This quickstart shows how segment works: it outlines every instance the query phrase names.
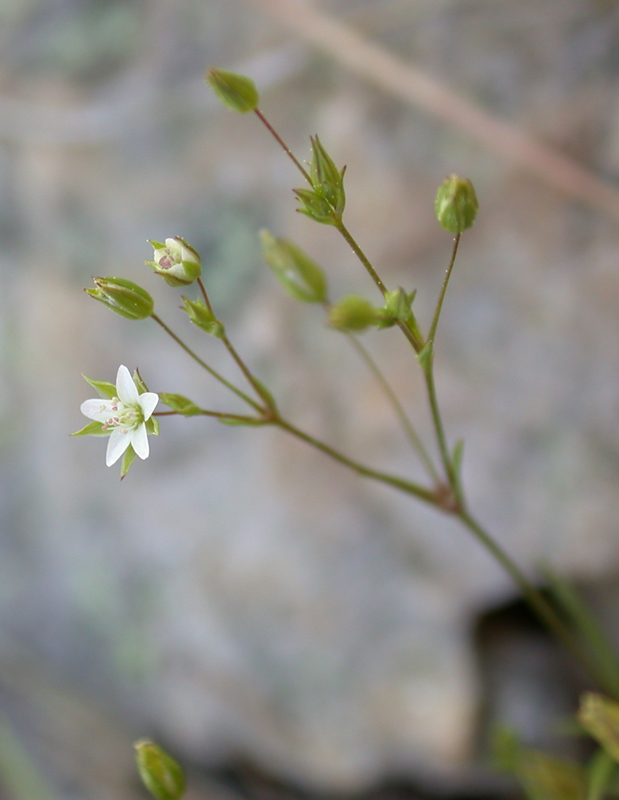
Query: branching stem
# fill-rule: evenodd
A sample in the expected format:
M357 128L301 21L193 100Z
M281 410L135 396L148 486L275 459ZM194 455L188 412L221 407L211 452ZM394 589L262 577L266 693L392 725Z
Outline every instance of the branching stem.
M399 420L402 427L409 441L421 460L429 476L435 485L440 485L440 479L432 461L424 445L403 408L396 394L378 365L367 349L357 337L348 332L348 338L368 367L381 387Z
M260 413L264 413L262 407L247 395L236 387L205 362L177 335L155 314L150 315L176 343L193 359L204 369L217 380Z
M269 408L273 409L273 401L253 375L232 344L224 331L223 335L220 337L231 356L247 380L258 395L266 404ZM197 281L207 307L210 313L215 317L209 298L202 280L198 277Z

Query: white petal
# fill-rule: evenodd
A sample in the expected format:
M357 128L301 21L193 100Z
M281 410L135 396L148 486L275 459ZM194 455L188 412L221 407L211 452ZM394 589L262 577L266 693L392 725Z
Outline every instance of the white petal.
M121 365L118 370L116 382L116 389L120 400L127 405L135 405L138 400L138 391L128 369L123 365Z
M111 401L100 399L90 399L83 402L80 407L80 412L90 419L103 423L112 416Z
M131 444L137 456L138 456L142 459L146 459L149 454L149 445L145 423L144 425L143 423L131 432Z
M119 428L115 428L111 433L107 448L106 457L106 464L108 467L113 465L124 453L131 443L131 435L130 433Z
M142 410L145 422L150 418L159 401L159 397L156 393L146 392L140 395L139 394L138 402Z

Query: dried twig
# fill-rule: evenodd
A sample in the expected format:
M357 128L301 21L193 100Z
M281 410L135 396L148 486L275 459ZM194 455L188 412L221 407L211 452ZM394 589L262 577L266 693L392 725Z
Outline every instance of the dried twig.
M464 131L489 149L569 196L619 219L619 188L614 187L571 159L479 107L424 73L411 64L395 56L335 19L306 0L245 0L261 10L273 16L279 23L355 72L385 90L422 108L451 125Z

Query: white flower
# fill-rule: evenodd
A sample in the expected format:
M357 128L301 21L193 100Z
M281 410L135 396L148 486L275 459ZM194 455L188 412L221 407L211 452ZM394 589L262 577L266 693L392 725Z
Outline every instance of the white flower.
M154 250L154 261L145 262L171 286L184 286L189 285L198 279L201 274L201 260L198 252L179 236L171 238L167 238L164 243L153 240L149 240Z
M86 417L102 424L102 433L110 435L106 455L106 466L112 466L125 452L131 446L137 456L144 460L149 454L149 447L146 425L159 401L158 394L150 392L140 393L128 369L122 365L118 369L116 381L116 396L109 399L98 398L87 400L81 405L80 410Z

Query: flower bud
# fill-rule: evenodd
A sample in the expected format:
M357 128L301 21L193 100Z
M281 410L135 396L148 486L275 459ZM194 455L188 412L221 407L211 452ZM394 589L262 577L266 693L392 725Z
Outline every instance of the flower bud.
M312 149L312 158L310 164L310 175L313 188L317 194L327 200L337 218L341 219L345 204L345 194L343 182L345 167L340 172L316 135L310 138Z
M438 221L443 228L453 234L460 234L473 225L478 211L478 203L475 191L471 182L456 175L449 175L438 188L435 203L435 212Z
M182 299L183 304L182 308L187 314L192 323L205 332L218 338L223 338L225 331L223 324L215 318L214 314L208 308L202 300L198 299L193 301L183 296Z
M294 299L311 303L325 303L327 296L327 283L323 269L291 241L274 237L270 232L263 230L260 234L264 258L281 284Z
M361 296L351 295L340 300L336 305L332 306L329 312L329 321L331 325L339 330L355 332L361 331L376 323L379 319L380 311L374 308L370 302Z
M110 309L124 317L133 320L142 320L152 315L154 308L154 302L150 294L133 282L120 278L110 277L106 278L97 277L93 279L96 289L84 289L90 296L106 305Z
M243 113L254 111L257 107L259 100L259 96L254 83L250 78L228 71L211 68L206 75L206 79L219 99L231 110Z
M199 278L201 274L201 260L199 254L180 236L165 239L165 243L149 240L154 249L154 260L145 262L171 286L176 287L189 285Z
M409 293L399 286L399 288L385 295L385 305L382 310L382 316L381 327L388 327L399 322L407 322L412 316L411 305L416 295L416 289Z
M179 764L157 745L150 741L142 740L135 743L137 765L140 776L144 784L151 794L158 800L180 800L185 791L185 779L182 769Z

